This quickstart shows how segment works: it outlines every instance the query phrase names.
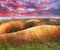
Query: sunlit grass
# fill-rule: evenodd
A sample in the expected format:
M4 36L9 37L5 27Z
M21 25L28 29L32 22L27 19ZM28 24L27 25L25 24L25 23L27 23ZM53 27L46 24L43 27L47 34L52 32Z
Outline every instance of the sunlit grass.
M51 48L60 48L60 41L55 41L54 43L49 45L50 46L46 45L48 46L38 46L40 47L36 46L38 47L34 46L30 46L25 48L18 47L14 47L12 46L8 48L8 47L2 44L2 46L0 43L0 50L51 50ZM40 23L39 21L39 24L41 24L45 22L47 24L49 24L60 25L60 21L53 22L47 21L43 21ZM8 22L8 20L6 21L1 21L0 24L7 22ZM14 29L16 30L12 30L11 32L16 32L18 30ZM33 39L33 41L37 41L37 39ZM8 43L9 44L11 44L10 39ZM31 44L32 43L28 44L31 45ZM20 44L19 43L19 45L20 45Z

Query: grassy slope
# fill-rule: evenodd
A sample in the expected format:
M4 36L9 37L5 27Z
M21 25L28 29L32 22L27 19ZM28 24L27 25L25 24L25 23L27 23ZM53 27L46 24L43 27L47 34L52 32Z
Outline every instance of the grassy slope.
M47 50L51 50L51 48L60 48L60 40L59 42L57 41L55 42L53 42L55 43L51 45L51 47L47 45L48 46L41 46L37 47L35 46L31 46L24 48L14 47L10 47L10 49L9 48L5 48L7 47L3 44L4 45L0 45L0 50ZM3 21L3 23L4 23L4 22Z

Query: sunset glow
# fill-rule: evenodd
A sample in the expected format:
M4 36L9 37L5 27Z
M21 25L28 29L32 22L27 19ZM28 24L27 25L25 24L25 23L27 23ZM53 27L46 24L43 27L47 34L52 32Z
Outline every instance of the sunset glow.
M0 0L0 16L22 16L23 15L28 16L26 15L30 16L40 15L44 15L48 13L50 13L50 15L52 15L59 14L60 12L59 13L60 7L60 3L59 5L60 1L60 0ZM54 11L53 13L51 12ZM33 8L33 12L32 10ZM57 14L56 12L57 10ZM19 11L19 9L20 9L20 10ZM29 9L30 9L30 10L29 11ZM47 11L48 11L48 12L47 13ZM43 12L44 12L44 13L43 14ZM32 14L33 14L34 15L32 15Z

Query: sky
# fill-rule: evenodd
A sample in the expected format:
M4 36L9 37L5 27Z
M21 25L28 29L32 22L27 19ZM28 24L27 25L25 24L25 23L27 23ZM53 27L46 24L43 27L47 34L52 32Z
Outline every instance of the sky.
M58 9L60 5L60 0L33 0L38 2L35 3L38 4L42 3L42 6L45 6L46 3L49 3L49 7L47 8L53 8ZM29 0L18 0L20 1L24 1L31 2ZM44 4L44 2L45 2L45 3Z
M36 11L38 10L39 12L41 9L41 11L53 9L57 9L56 10L60 9L60 0L5 0L7 1L0 0L0 15L5 15L5 14L9 16L9 15L13 16L12 15L14 16L15 14L15 16L19 14L19 15L24 14L24 15L28 14L28 12L32 12L31 14L34 14L32 15L36 14L35 15L37 14L40 13ZM34 11L36 12L34 13L33 11ZM44 11L43 13L45 13ZM16 2L15 3L15 1L16 1ZM60 11L60 10L59 10L59 11ZM30 14L30 13L29 13L29 14Z

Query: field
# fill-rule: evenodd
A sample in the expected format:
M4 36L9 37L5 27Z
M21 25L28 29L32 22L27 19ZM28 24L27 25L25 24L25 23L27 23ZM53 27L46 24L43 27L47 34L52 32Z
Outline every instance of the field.
M59 39L57 39L50 42L49 42L46 43L45 41L44 43L40 43L38 42L39 41L38 39L35 39L33 41L29 41L29 43L27 43L27 41L21 41L21 40L16 41L16 39L14 39L15 38L15 35L13 39L8 39L6 40L6 38L5 38L7 34L6 35L4 33L0 35L0 50L60 50L60 36ZM22 29L22 30L16 29L15 27L14 29L10 30L10 32L7 33L12 33L12 35L13 35L14 32L22 31L30 28L33 28L40 25L53 25L53 26L60 26L60 19L56 19L56 18L48 18L48 19L43 19L41 18L41 19L39 19L37 18L37 19L10 19L10 20L4 20L2 19L2 20L0 20L0 27L1 25L7 22L7 23L11 21L21 21L24 22L26 25L25 25L25 28ZM20 41L21 43L18 42ZM11 41L13 41L13 43ZM13 44L13 43L15 43ZM24 43L26 43L24 44ZM24 33L24 32L23 32ZM10 36L10 35L9 35ZM11 36L12 37L12 36ZM22 44L23 44L23 45ZM16 46L15 46L16 45ZM22 46L21 46L22 45Z

